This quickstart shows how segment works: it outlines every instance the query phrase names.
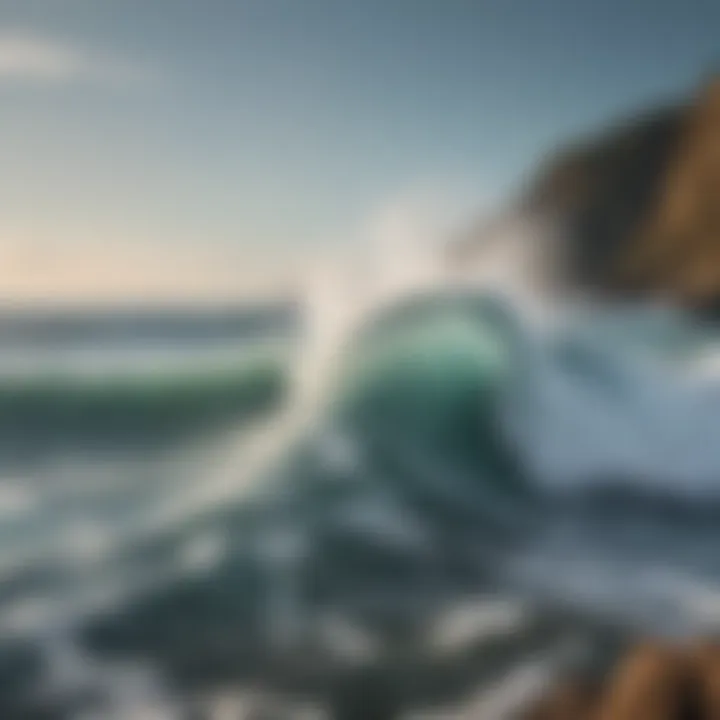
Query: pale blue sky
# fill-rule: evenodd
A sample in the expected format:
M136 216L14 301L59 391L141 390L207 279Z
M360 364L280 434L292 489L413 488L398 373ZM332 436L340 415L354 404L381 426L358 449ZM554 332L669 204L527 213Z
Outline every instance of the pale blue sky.
M185 246L261 250L339 239L371 210L417 184L457 184L485 204L510 192L535 160L562 138L597 127L618 113L688 90L719 57L720 4L715 0L91 0L0 0L0 248L5 254L25 245L62 252L73 247L152 247Z

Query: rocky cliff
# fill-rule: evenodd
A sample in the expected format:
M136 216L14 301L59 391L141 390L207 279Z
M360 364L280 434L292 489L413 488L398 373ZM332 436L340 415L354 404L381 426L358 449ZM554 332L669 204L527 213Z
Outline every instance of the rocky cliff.
M627 278L623 268L626 256L637 241L637 237L647 217L660 202L661 188L679 144L682 131L682 110L676 107L667 107L614 127L609 131L551 157L539 171L521 200L522 211L533 217L553 217L558 223L564 242L566 269L575 280L593 289L615 292L637 290L634 280Z
M524 188L519 205L523 216L552 218L561 237L563 268L572 281L591 290L614 297L656 295L669 297L697 310L720 312L720 80L713 80L688 101L657 108L614 126L596 136L552 155Z

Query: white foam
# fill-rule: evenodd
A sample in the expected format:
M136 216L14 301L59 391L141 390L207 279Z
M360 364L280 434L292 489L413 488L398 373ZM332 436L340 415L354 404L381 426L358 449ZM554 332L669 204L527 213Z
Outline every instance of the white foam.
M515 350L522 364L512 388L504 416L506 430L529 473L547 487L555 490L574 489L596 482L626 483L629 487L680 495L697 499L709 497L720 498L720 446L714 440L720 431L720 382L715 378L698 379L690 365L672 361L672 353L660 347L639 347L639 342L619 332L626 316L619 316L617 333L601 323L593 330L591 317L583 317L582 333L567 327L548 338L519 329L520 344ZM567 359L570 352L585 359L571 365ZM642 317L632 319L641 333ZM646 315L648 326L653 322L652 314ZM562 344L564 356L556 352Z
M529 624L531 617L528 607L520 601L507 598L480 598L458 604L442 614L429 630L427 643L432 652L446 654L451 652L455 653L480 641L488 641L494 638L510 636L521 633Z
M468 699L455 709L451 708L439 715L435 712L433 715L416 713L411 716L416 720L433 717L441 717L445 720L474 720L478 718L485 720L507 720L529 706L559 675L563 666L567 664L582 648L577 641L561 641L554 647L516 665L500 680L490 686L483 685Z
M31 478L20 478L18 479L8 479L0 481L0 518L7 516L15 516L26 513L33 509L39 500L38 493L34 488L30 486Z
M203 574L210 571L220 563L227 550L225 539L217 533L207 532L193 538L180 549L179 560L183 569L196 574Z

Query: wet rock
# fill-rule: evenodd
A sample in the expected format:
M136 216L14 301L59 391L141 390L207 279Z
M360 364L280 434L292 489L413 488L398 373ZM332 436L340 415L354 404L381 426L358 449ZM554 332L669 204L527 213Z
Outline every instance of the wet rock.
M601 687L595 688L580 681L567 681L556 687L521 716L521 720L635 720L711 720L720 717L720 645L705 642L687 646L677 646L656 642L648 642L638 646L625 655L605 679Z

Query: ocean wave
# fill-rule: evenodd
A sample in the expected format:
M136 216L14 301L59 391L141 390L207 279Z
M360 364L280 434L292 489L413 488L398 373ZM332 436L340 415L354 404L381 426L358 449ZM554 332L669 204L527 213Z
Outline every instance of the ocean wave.
M553 644L566 630L547 619L571 610L582 632L610 626L623 638L638 629L660 632L705 628L718 620L713 611L720 568L711 549L717 545L716 517L708 500L715 487L692 475L696 466L679 463L655 477L652 441L630 434L666 407L670 411L665 432L694 416L698 384L687 358L696 356L697 338L685 319L661 318L653 312L632 317L586 316L550 328L533 326L507 299L482 293L438 292L408 299L371 317L338 355L340 363L322 378L329 401L295 416L292 377L277 363L245 366L235 379L240 398L256 372L286 382L284 412L271 416L260 439L273 439L271 461L255 463L232 454L231 481L214 466L190 485L190 494L146 516L148 524L109 543L104 556L84 558L88 611L74 601L73 636L95 657L128 656L152 661L191 694L223 677L241 685L267 673L274 681L324 686L348 665L331 645L338 633L322 630L328 618L368 641L385 663L403 654L436 667L428 629L461 601L518 598L542 618L541 642ZM521 630L503 640L515 660L527 657L534 633ZM186 378L155 395L138 394L144 403L196 385ZM586 424L598 415L616 436L599 435ZM206 400L207 384L201 394L182 401L191 415ZM9 625L41 622L16 613L9 603ZM210 387L221 396L228 388L215 373ZM679 467L687 474L670 483L670 470ZM15 577L21 590L36 577ZM618 467L596 462L609 454ZM252 482L237 480L244 471L253 473ZM104 584L117 579L121 593ZM665 497L687 498L682 506Z
M642 494L659 493L700 500L719 495L720 458L711 440L720 419L720 385L713 376L695 371L702 357L717 356L715 337L687 317L667 308L649 307L632 310L586 311L560 320L551 329L534 326L506 299L481 293L446 293L414 299L393 309L367 325L350 351L337 397L349 422L363 437L375 435L396 439L406 447L421 449L427 461L470 462L469 467L506 484L513 473L495 470L500 455L506 468L514 464L527 485L549 492L587 490L623 485Z
M103 438L117 443L123 439L152 440L185 432L202 430L278 407L287 393L288 377L285 358L267 356L237 361L220 367L186 368L161 372L116 374L101 377L73 376L49 373L26 377L0 377L0 445L17 447L25 442L30 449L40 447L46 442L86 441Z

